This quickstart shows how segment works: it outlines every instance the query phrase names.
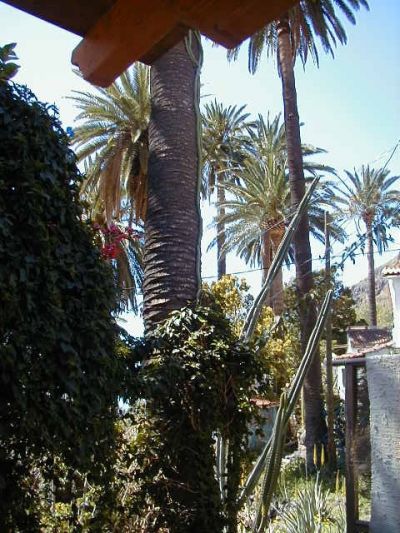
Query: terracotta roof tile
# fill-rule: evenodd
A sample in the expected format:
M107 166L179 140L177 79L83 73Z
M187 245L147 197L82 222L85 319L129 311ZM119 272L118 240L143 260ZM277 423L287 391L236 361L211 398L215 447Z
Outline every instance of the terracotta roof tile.
M351 343L352 349L355 351L363 350L393 341L391 332L387 329L383 328L348 328L348 337Z
M359 358L363 357L369 353L373 353L374 352L382 349L386 347L390 347L393 343L393 341L391 340L386 342L377 344L369 347L362 350L358 350L355 352L351 352L341 355L335 357L335 360L348 359L352 359Z
M397 261L389 266L386 266L382 271L382 275L385 276L395 276L400 275L400 259L397 260Z

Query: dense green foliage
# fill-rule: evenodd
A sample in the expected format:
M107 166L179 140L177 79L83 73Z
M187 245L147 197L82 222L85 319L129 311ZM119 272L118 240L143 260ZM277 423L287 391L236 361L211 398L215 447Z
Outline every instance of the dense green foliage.
M148 516L155 521L146 525L145 531L159 531L163 528L171 532L201 531L219 532L226 522L233 532L236 519L236 501L240 480L242 463L246 448L249 421L254 415L251 399L257 378L261 381L263 366L253 351L238 340L229 323L218 310L205 307L198 307L194 309L188 308L172 313L169 319L159 327L149 339L146 351L149 355L142 374L145 397L149 398L146 409L148 417L145 423L150 424L151 430L137 450L138 478L142 479L142 496L147 498L157 510L156 517ZM223 505L215 475L215 437L217 432L230 442L227 463L226 499Z
M264 379L269 384L265 396L270 400L277 400L284 389L293 377L301 358L298 325L290 321L280 322L278 326L274 326L274 316L271 308L264 307L255 330L254 341L257 346L259 355L268 371ZM205 285L205 290L210 291L226 316L231 322L238 335L243 327L245 317L254 299L249 292L250 286L243 280L239 280L236 276L228 275L209 285Z
M103 474L112 442L120 379L114 351L116 331L111 315L115 297L111 272L94 245L92 232L82 221L78 199L79 173L54 109L38 102L28 89L4 82L0 87L0 294L0 514L0 530L19 529L35 531L34 516L29 511L29 501L36 485L32 482L25 488L23 480L38 462L43 462L43 472L52 468L52 456L56 455L71 468L91 466L92 473Z

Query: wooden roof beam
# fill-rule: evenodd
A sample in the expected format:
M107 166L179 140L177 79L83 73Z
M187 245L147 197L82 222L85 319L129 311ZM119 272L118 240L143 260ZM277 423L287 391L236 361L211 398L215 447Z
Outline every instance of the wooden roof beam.
M234 48L244 40L258 31L267 24L276 19L295 5L299 0L206 0L195 2L191 0L179 0L181 14L181 21L190 28L194 28L215 42L227 48Z
M171 8L171 1L165 0L118 0L108 12L100 18L73 52L72 57L72 63L79 67L85 79L96 85L106 87L133 62L139 59L145 62L150 62L164 50L175 45L184 36L188 29L180 25L177 11Z
M176 44L187 32L189 28L198 30L216 42L228 48L232 48L292 7L299 0L117 0L107 12L97 20L74 51L72 57L72 62L79 67L85 79L94 84L106 87L131 64L138 60L151 63L169 48Z

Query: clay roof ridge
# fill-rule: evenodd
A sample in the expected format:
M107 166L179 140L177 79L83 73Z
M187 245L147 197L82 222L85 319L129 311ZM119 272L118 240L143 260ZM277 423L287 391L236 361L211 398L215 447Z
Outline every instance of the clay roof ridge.
M346 353L341 355L335 356L335 360L346 359L350 359L360 357L362 357L367 354L372 352L377 351L385 347L389 347L393 344L393 340L382 342L377 343L373 346L364 349Z

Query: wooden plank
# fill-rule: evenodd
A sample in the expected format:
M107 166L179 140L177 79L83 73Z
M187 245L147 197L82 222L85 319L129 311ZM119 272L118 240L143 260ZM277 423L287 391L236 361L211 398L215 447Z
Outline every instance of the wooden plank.
M347 533L357 533L358 509L358 483L357 474L353 460L353 455L356 421L357 397L357 368L353 365L346 365L345 370L345 417L346 425L345 432L346 454L346 509Z
M82 42L76 47L72 55L72 63L78 66L85 79L96 85L107 86L133 62L139 59L152 59L179 41L187 30L179 22L179 16L174 0L118 0L113 6L89 31Z
M351 358L335 359L332 361L332 365L335 366L345 366L349 365L359 367L365 366L366 362L366 361L365 357L360 357L358 358Z
M204 0L196 2L192 0L179 0L178 2L182 15L181 19L184 24L199 31L216 42L228 48L236 46L246 38L253 34L268 23L276 19L296 4L299 0Z
M189 28L198 30L216 42L230 48L235 46L292 7L299 0L103 0L72 0L56 2L52 0L2 0L7 3L79 35L84 35L84 39L73 52L72 62L79 67L86 79L95 84L107 86L133 62L139 60L150 63L179 41L185 34Z
M1 0L5 3L9 5L73 33L83 37L100 17L106 13L112 6L116 0L71 0L65 1L43 0Z
M293 6L296 0L246 0L198 0L117 0L109 11L96 22L73 53L72 62L79 67L85 79L97 85L107 86L134 61L139 60L150 63L179 41L185 34L189 27L200 31L215 41L227 47L232 47Z
M294 5L298 0L174 0L168 2L158 0L153 4L153 11L150 17L146 19L142 29L147 32L146 26L150 24L159 24L158 17L168 17L168 10L174 9L180 11L180 22L184 25L199 30L210 38L223 45L229 47L235 46L269 22L275 19ZM78 35L85 36L112 7L118 0L70 0L66 1L42 0L1 0L6 3ZM144 0L137 2L133 0L130 3L133 13L140 16L140 10L149 3ZM149 57L157 53L156 49L149 52ZM154 46L159 46L157 41Z

